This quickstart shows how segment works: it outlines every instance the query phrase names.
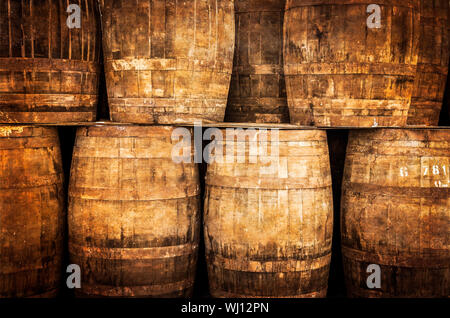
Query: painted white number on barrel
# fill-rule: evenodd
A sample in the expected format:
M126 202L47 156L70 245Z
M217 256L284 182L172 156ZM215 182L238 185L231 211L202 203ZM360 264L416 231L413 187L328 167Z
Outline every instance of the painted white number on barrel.
M403 167L401 168L400 169L400 176L402 177L406 177L410 174L408 174L408 169L407 167Z
M375 4L370 4L367 8L367 13L371 14L370 15L367 19L367 27L371 29L377 29L381 28L381 8L379 5Z
M81 11L80 7L76 4L70 4L67 8L66 12L70 14L67 19L66 23L69 29L77 28L81 28Z
M447 176L447 172L449 171L447 166L445 165L439 166L441 165L433 165L431 168L431 169L428 167L424 167L424 176L430 175L430 170L431 172L431 174L436 176L437 175L442 175Z

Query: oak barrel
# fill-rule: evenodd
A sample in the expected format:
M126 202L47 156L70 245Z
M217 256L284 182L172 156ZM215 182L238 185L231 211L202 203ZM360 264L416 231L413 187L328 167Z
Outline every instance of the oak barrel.
M81 297L185 297L192 295L199 238L199 177L195 163L175 163L172 159L172 149L177 142L170 139L174 128L167 127L107 126L96 126L78 129L74 150L69 189L69 247L71 262L80 266L82 275L81 289L76 292ZM191 153L191 146L187 142L182 146Z
M226 121L233 122L274 123L285 123L289 121L283 65L283 23L285 0L235 0L235 7L236 37L234 64L226 116Z
M200 119L206 122L222 122L224 118L232 68L234 41L234 14L233 1L223 0L203 0L191 1L157 0L131 1L126 0L100 0L102 9L104 53L107 88L111 120L119 122L172 124L177 123L190 123Z
M439 118L441 111L445 89L449 63L449 35L448 31L449 17L449 4L448 0L420 0L420 35L419 58L412 99L408 117L408 125L414 125L437 126L439 122Z
M56 296L60 283L62 268L63 225L65 216L64 207L63 174L59 141L56 128L46 128L22 126L0 126L0 298L35 297L51 297Z
M381 129L383 130L355 131L350 133L344 177L341 215L342 219L342 248L347 291L350 296L367 297L450 297L450 238L449 234L450 216L450 130L399 130ZM369 289L367 282L370 274L366 269L372 264L380 266L380 288Z
M374 5L372 0L287 0L284 27L284 53L286 86L291 121L293 124L337 127L405 126L411 101L418 58L419 22L420 24L419 0L379 0ZM374 24L373 16L379 9L380 25Z
M217 139L216 149L224 148L223 153L233 159L209 164L207 169L206 182L204 228L210 290L213 297L326 297L330 261L333 223L333 208L330 169L326 135L325 131L276 131L263 138L263 132L256 132L257 137L250 135L250 139L262 144L259 150L268 155L256 156L245 136L252 131L236 131L237 139L232 135L225 135L224 142ZM226 152L225 148L230 148L230 152Z
M0 123L57 123L95 120L98 95L98 83L100 67L100 23L97 2L94 0L70 1L80 7L80 28L68 28L67 19L77 12L67 13L69 2L56 0L42 1L22 0L24 1L4 0L0 3Z

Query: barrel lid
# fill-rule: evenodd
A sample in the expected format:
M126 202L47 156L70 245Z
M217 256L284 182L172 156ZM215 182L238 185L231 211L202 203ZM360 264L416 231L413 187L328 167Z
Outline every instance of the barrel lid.
M439 129L417 128L410 129L409 127L405 129L380 129L358 130L354 130L350 132L350 138L362 137L368 140L393 141L425 141L423 142L432 141L450 141L450 129Z
M52 134L58 133L55 127L44 127L28 125L0 125L0 138L29 137L34 137L47 135Z

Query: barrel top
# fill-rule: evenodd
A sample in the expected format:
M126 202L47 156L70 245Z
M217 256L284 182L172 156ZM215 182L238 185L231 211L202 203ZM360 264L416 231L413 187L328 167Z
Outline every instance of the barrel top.
M19 138L28 137L35 137L47 135L53 135L58 133L55 127L43 127L28 125L21 126L17 125L0 125L0 138L8 138L21 137Z
M78 128L77 132L77 136L98 137L114 137L118 138L123 137L135 137L139 138L152 137L170 137L172 133L176 127L168 126L145 126L123 125L95 125L97 126L84 127Z
M286 6L286 10L299 7L315 6L326 5L369 5L374 2L371 0L287 0ZM409 7L410 8L419 9L420 4L420 0L379 0L375 3L381 6Z
M428 141L445 141L450 142L450 129L443 129L439 130L422 128L423 129L379 129L359 130L355 130L350 132L350 138L362 138L367 140L392 141Z
M285 7L285 0L235 0L235 13L256 12L274 12L283 11Z
M326 141L327 137L326 132L322 130L282 130L276 131L276 135L272 130L260 130L251 128L249 129L244 129L226 128L220 130L223 136L223 140L230 141L235 141L237 137L240 140L244 140L248 138L256 138L255 141L261 142L262 140L260 136L265 135L266 140L270 142L272 141L289 142L314 141Z

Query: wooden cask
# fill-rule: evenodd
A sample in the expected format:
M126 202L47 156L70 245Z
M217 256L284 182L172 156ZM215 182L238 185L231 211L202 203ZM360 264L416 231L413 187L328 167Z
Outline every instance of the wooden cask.
M65 217L64 208L63 174L58 134L56 128L45 128L22 126L0 126L0 298L37 297L56 297L60 282L62 269L63 226Z
M286 85L291 122L295 124L335 127L405 126L411 101L418 58L419 20L419 0L380 0L375 6L371 0L287 0L284 27L284 54ZM379 8L380 28L372 28L372 18Z
M450 238L449 234L450 216L450 130L388 130L374 131L356 131L350 133L343 185L342 210L342 249L347 291L350 296L365 297L450 297ZM370 274L366 270L371 263L380 266L381 285L379 289L369 289L367 282Z
M234 14L233 1L225 0L199 0L195 1L151 0L136 1L124 0L101 0L106 79L111 119L120 122L174 124L173 123L190 123L200 120L207 122L223 122L231 76L234 42Z
M283 36L283 23L285 0L235 0L236 38L234 64L226 116L226 121L235 122L270 123L288 123L289 121L283 65L283 54L282 50Z
M408 117L408 125L414 125L437 126L439 122L439 118L441 111L445 89L449 63L449 35L448 31L449 17L449 4L448 0L420 0L420 35L419 58L412 99Z
M279 137L269 136L266 143L262 139L258 140L266 145L268 156L257 158L252 155L248 142L244 142L246 132L237 132L237 140L228 134L224 142L218 141L217 147L232 148L227 154L234 159L234 163L226 163L215 162L208 165L206 183L204 229L210 291L213 297L325 297L327 292L328 276L330 263L333 222L333 208L330 169L326 133L322 131L279 131ZM271 164L266 162L270 158Z
M104 126L78 129L74 150L69 191L69 247L71 262L80 266L82 275L81 289L76 292L81 297L186 297L192 295L199 237L199 198L200 192L198 170L194 163L174 164L171 153L176 142L171 139L173 127ZM190 144L182 146L191 151Z
M96 0L70 1L80 6L81 28L69 28L66 22L71 13L67 13L69 2L54 0L45 1L27 0L20 1L4 0L0 2L0 123L57 123L95 120L98 95L98 82L100 67L100 33L98 8Z

